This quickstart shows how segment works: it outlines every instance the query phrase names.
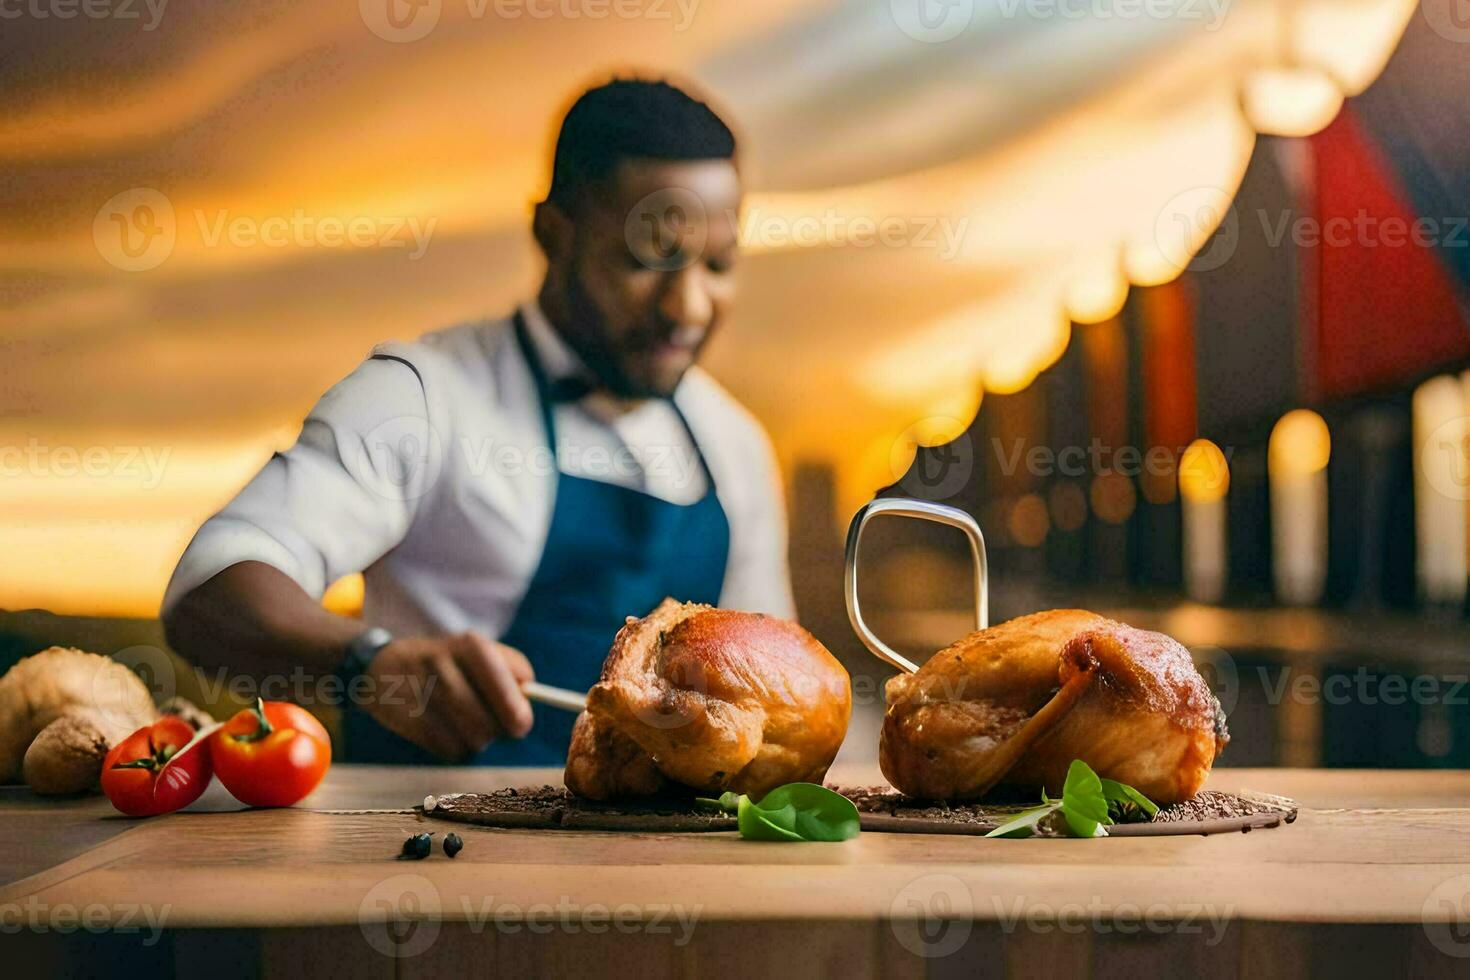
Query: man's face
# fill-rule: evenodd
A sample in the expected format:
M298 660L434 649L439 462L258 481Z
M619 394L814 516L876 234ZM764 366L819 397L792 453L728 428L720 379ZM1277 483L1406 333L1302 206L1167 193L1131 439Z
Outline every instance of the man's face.
M729 160L677 161L625 161L605 185L587 193L572 219L572 245L563 277L569 314L566 339L604 384L620 396L633 398L670 396L716 329L733 300L740 184L737 169Z

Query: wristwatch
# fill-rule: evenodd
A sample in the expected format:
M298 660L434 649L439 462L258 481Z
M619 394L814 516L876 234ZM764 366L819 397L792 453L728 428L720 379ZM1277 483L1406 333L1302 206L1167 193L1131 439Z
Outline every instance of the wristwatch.
M377 654L395 639L389 631L381 627L371 627L347 643L346 653L333 672L345 685L354 678L364 674Z

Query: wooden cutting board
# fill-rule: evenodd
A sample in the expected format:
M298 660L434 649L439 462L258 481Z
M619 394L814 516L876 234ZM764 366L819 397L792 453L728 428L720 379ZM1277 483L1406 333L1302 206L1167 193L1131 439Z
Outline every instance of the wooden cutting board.
M559 787L545 786L502 789L491 793L450 793L426 797L421 812L432 818L504 828L649 832L709 832L737 830L735 816L701 809L687 796L605 804L582 799ZM983 835L1033 804L955 803L912 800L888 789L832 787L855 801L864 831L962 835ZM1277 827L1294 822L1298 811L1294 801L1280 796L1231 794L1206 790L1190 801L1164 808L1151 822L1110 826L1109 836L1206 835Z

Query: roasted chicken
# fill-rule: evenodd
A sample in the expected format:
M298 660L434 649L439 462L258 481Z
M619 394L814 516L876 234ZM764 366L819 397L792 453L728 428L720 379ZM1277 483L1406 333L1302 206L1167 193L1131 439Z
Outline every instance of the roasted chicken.
M1168 636L1136 629L1081 610L1056 610L1023 617L973 634L932 656L916 673L892 678L886 688L887 709L880 741L880 766L894 787L911 796L938 799L976 799L1001 784L1059 794L1072 759L1082 759L1100 775L1134 786L1159 804L1190 799L1200 788L1228 738L1222 710L1184 648Z
M668 600L643 619L629 618L615 640L598 683L589 691L588 706L575 725L565 773L565 784L576 794L593 799L651 795L674 783L709 794L732 790L758 797L776 786L793 781L821 781L844 739L851 708L850 680L845 670L822 644L795 623L760 615Z

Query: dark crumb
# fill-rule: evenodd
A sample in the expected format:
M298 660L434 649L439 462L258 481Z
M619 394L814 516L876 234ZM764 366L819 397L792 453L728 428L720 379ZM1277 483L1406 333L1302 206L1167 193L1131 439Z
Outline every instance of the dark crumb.
M736 819L728 814L697 807L692 794L685 794L603 803L579 798L563 788L544 785L500 790L485 794L448 794L437 796L434 808L427 814L433 817L488 825L625 829L707 830L733 828Z
M1266 802L1209 790L1202 790L1195 798L1162 808L1154 821L1164 821L1203 820L1244 816L1281 809ZM1287 821L1295 820L1294 809Z
M882 787L848 788L830 787L842 793L854 802L860 812L945 820L956 823L990 822L1000 812L1037 806L1041 802L1033 796L1000 790L991 794L981 801L935 801L910 798ZM1283 809L1282 805L1204 789L1193 799L1161 808L1153 822L1167 822L1229 818Z
M1038 806L1040 801L1035 793L1022 793L1004 787L991 793L982 801L962 801L924 800L905 796L886 787L843 787L829 786L853 801L861 813L881 813L893 816L908 816L927 819L944 819L958 823L991 822L996 814Z
M564 789L547 785L536 787L508 788L484 794L446 794L438 797L433 813L440 816L453 812L508 812L549 814L562 810L575 798Z
M582 799L559 787L545 786L502 789L488 794L447 794L436 796L426 816L491 826L642 831L690 831L735 829L734 816L698 807L691 792L608 804ZM831 787L851 799L862 816L864 829L939 833L984 834L1020 811L1038 805L1034 794L1002 790L979 802L919 800L903 796L885 787ZM1186 827L1203 822L1236 819L1264 813L1283 813L1287 824L1296 818L1295 804L1280 798L1253 799L1205 789L1192 800L1162 808L1152 824L1184 824L1177 833L1215 832L1207 829L1195 831Z

